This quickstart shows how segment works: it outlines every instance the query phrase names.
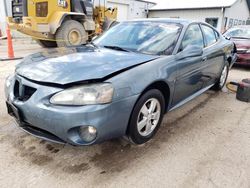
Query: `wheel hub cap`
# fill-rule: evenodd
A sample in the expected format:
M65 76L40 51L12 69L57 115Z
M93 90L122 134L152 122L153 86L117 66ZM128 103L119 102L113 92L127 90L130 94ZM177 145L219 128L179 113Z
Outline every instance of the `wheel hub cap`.
M69 41L72 45L76 45L80 44L81 38L81 36L79 32L75 30L72 30L69 34Z
M222 72L220 80L220 86L223 86L225 84L227 76L227 66L225 66Z
M154 98L150 99L149 99L142 107L139 113L137 121L137 127L139 134L143 136L147 136L151 134L153 132L157 125L159 121L161 113L161 108L160 104L158 100Z

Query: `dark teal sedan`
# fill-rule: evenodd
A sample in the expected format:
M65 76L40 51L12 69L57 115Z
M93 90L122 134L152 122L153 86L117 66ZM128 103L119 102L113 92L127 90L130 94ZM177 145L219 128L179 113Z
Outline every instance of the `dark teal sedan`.
M177 19L144 19L146 20L129 21L118 24L89 44L77 47L56 49L34 54L25 58L16 68L15 75L7 78L5 88L8 113L15 118L19 127L28 133L40 138L59 143L69 143L73 145L89 145L102 142L109 139L120 137L126 137L135 144L143 144L152 138L159 129L164 114L181 106L209 89L219 90L223 88L226 82L229 70L236 60L236 55L234 51L234 43L226 39L211 26L203 23Z

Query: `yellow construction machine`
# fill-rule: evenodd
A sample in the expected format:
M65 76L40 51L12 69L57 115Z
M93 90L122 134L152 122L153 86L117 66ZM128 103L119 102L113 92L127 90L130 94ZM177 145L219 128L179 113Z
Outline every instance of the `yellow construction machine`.
M100 33L104 30L107 29L116 23L117 13L117 8L108 8L99 5L94 7L94 3L90 0L12 0L12 17L7 17L7 21L11 29L13 29L30 36L36 40L42 47L57 47L70 46L84 44L94 36Z

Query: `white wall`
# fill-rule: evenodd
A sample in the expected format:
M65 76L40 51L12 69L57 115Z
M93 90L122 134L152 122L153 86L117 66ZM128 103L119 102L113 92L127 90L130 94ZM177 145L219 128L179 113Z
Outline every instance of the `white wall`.
M118 9L118 21L121 21L134 19L141 18L146 18L147 13L146 12L147 9L152 7L153 5L154 4L133 0L107 0L107 6L115 7L115 5Z
M0 0L0 28L3 35L5 35L6 32L5 31L6 27L5 29L5 19L6 21L5 16L6 18L4 7L4 0Z
M12 14L11 13L11 0L0 0L0 28L2 32L3 35L5 35L6 31L6 16ZM7 15L5 13L4 5L4 1L6 2L7 10Z
M133 1L131 2L130 13L130 17L129 19L145 18L147 17L147 13L146 10L152 7L152 4L147 3L138 1Z
M167 10L157 11L151 10L149 16L152 18L158 17L163 18L179 18L192 20L197 21L205 22L205 19L208 18L218 18L218 24L217 29L220 30L222 22L222 10L220 9L193 9L191 10Z
M237 20L246 21L249 17L249 11L248 6L246 0L238 0L232 7L228 8L226 8L225 13L225 17L229 18L228 19L226 28L227 27L228 28L229 26L229 22L231 18L233 21L234 24L236 19Z
M223 31L229 27L230 19L234 20L233 21L233 25L234 25L236 20L246 21L249 17L249 9L246 0L238 0L237 2L230 7L229 8L225 8L224 15L224 19L223 17L223 13L222 8L218 9L207 9L179 10L160 10L162 11L155 10L151 10L149 15L151 16L149 17L174 17L188 19L205 22L206 17L207 18L218 18L218 24L217 28L219 31ZM226 28L224 27L225 19L227 17L227 21Z

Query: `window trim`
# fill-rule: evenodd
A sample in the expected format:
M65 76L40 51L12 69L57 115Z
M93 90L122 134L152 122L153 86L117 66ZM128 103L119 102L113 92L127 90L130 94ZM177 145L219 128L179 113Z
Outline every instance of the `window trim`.
M215 33L216 32L219 34L214 28L207 24L201 23L200 26L203 33L205 44L205 48L207 48L214 45L219 41L220 37L217 39ZM204 26L208 27L212 29L216 40L215 42L209 45L208 44L207 40L205 36L205 33L202 27L203 26Z
M220 36L219 31L218 33L215 29L214 31L216 39L217 42L220 38Z
M203 32L201 29L200 24L199 22L196 22L189 24L186 29L181 40L178 48L177 53L181 52L183 49L181 49L182 47L182 43L187 32L189 28L193 25L197 25L199 28L201 32L203 40L203 50L206 46L205 47L205 42Z

